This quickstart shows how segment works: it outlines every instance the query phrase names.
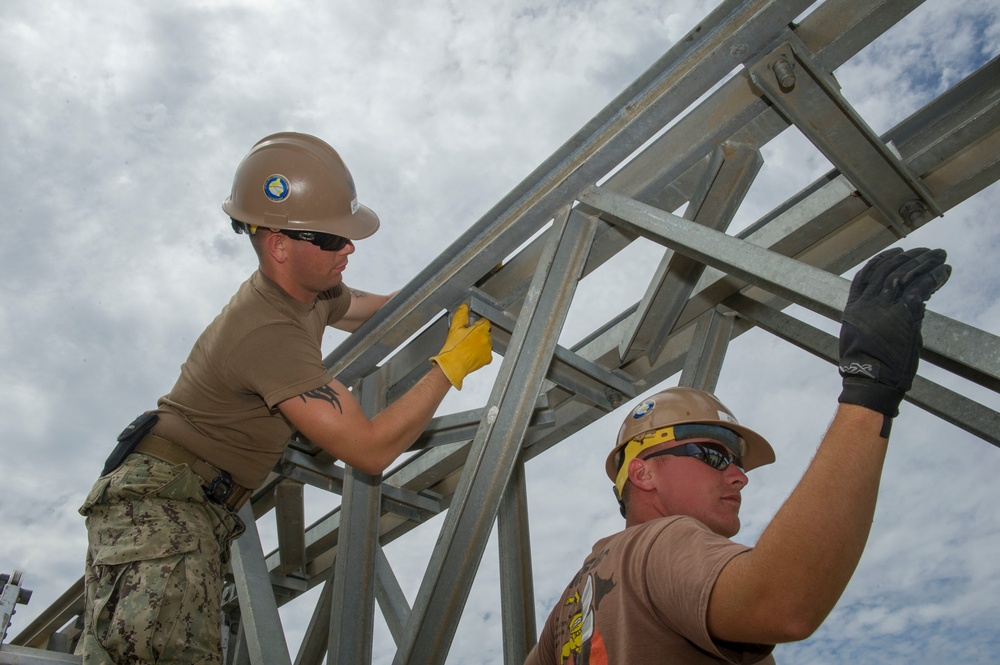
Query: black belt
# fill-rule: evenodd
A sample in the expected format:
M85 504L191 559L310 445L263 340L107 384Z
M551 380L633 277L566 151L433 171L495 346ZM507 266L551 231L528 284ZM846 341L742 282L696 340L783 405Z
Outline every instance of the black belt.
M136 445L135 452L146 454L172 464L188 464L191 468L203 481L203 485L207 498L216 503L222 504L235 511L239 509L251 495L252 491L235 483L228 472L221 470L206 462L186 449L168 440L154 434L148 434Z

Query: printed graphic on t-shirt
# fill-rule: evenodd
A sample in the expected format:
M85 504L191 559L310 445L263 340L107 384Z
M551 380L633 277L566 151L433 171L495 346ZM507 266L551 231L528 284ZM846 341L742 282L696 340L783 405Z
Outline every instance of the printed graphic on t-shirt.
M594 571L608 551L604 551L599 556L586 562L575 580L571 583L569 594L563 605L568 610L561 613L561 620L556 628L558 639L562 641L560 665L608 665L607 655L603 639L595 624L595 615L602 599L616 587L613 580L599 577Z

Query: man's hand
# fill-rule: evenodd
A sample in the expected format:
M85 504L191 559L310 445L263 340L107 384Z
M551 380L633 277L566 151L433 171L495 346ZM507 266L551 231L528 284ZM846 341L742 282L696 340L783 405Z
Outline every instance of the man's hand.
M469 326L469 314L468 305L462 304L454 313L447 339L439 354L431 358L431 362L439 366L452 385L461 391L464 376L492 362L492 345L489 320L482 317Z
M946 254L942 249L933 250L922 248L905 251L895 247L874 256L854 278L842 319L840 339L840 373L843 378L843 387L839 402L859 405L881 413L886 417L883 436L888 436L888 420L898 415L898 408L916 373L922 341L921 326L926 302L950 277L951 267L945 264Z

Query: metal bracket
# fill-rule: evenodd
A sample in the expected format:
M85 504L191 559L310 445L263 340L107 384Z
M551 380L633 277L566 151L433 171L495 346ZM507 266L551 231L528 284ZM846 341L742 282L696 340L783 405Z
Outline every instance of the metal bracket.
M924 183L912 174L897 154L876 135L839 91L836 81L815 63L808 49L794 33L786 31L786 41L748 68L752 81L766 96L830 161L854 186L869 203L880 212L896 235L903 238L930 214L941 216L943 212Z

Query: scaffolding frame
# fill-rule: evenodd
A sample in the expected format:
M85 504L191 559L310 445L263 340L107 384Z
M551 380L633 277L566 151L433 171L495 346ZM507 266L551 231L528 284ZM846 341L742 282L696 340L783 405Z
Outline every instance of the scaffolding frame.
M394 665L444 663L494 524L498 524L504 663L522 663L536 637L524 464L648 389L680 373L679 384L714 390L730 340L756 326L833 364L837 359L837 338L784 311L794 304L838 322L850 283L840 275L994 183L1000 175L1000 58L994 58L880 137L840 93L833 72L921 4L916 0L828 0L794 23L813 4L811 0L726 0L490 210L325 360L372 416L414 385L445 334L446 312L462 302L493 322L494 348L503 358L492 392L482 408L435 418L413 449L417 452L379 478L344 466L300 436L292 439L283 459L240 513L249 529L233 546L233 566L223 599L227 664L292 664L277 608L323 585L294 664L371 663L374 614L378 605L397 647ZM570 349L557 343L578 283L641 236L665 247L662 259L642 298ZM726 232L763 163L761 148L789 127L801 132L835 168L738 234ZM995 393L1000 392L1000 337L929 311L924 324L923 360ZM0 651L0 663L72 663L83 607L82 578ZM1000 446L1000 413L919 375L906 400L996 446ZM444 522L412 608L381 548L443 512ZM306 525L305 485L342 495L341 507ZM255 521L274 511L279 548L264 554Z

